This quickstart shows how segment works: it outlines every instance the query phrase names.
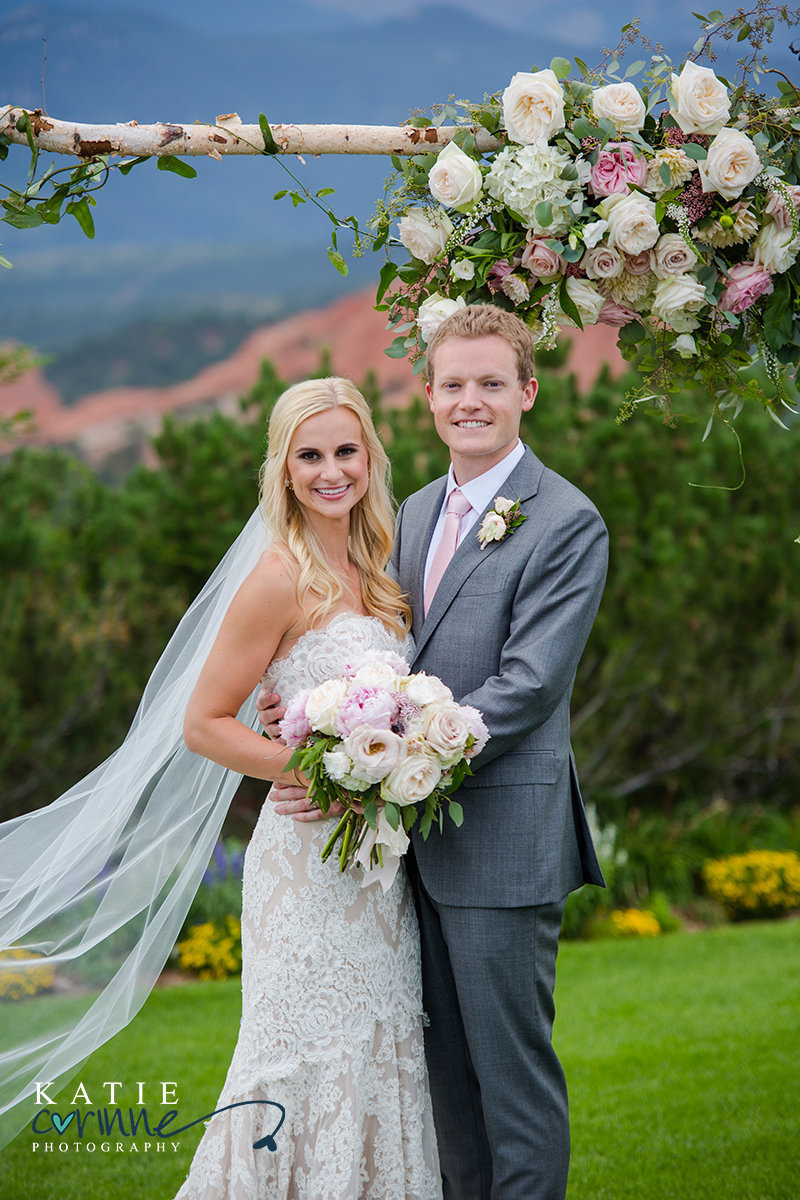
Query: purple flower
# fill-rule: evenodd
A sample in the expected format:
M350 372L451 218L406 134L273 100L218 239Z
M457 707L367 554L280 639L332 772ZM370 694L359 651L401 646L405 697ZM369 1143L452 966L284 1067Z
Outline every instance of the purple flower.
M336 731L342 737L346 737L359 726L366 725L373 729L390 730L398 715L398 707L395 697L385 689L360 685L352 688L336 718Z

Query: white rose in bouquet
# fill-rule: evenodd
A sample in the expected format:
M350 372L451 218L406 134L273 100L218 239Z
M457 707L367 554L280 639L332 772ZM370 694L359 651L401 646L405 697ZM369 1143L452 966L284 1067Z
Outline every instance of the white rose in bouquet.
M440 293L435 292L422 303L417 314L417 323L425 343L429 342L434 332L443 321L459 309L466 307L466 302L463 296L459 296L455 300L443 297Z
M668 233L661 236L656 244L652 253L652 270L661 279L684 272L693 268L697 261L697 256L684 239L680 233Z
M343 749L334 749L323 753L323 762L325 770L332 780L336 782L341 782L350 775L353 768L352 760Z
M397 223L400 241L412 255L427 264L433 263L443 252L448 238L453 233L454 227L450 219L443 210L430 210L418 207L411 207Z
M448 207L459 210L469 208L481 194L482 186L482 175L477 162L460 149L454 142L450 142L440 152L436 162L429 172L428 185L430 192L438 202Z
M727 199L734 199L760 174L762 167L757 149L749 137L740 130L725 128L717 135L709 146L705 161L698 164L704 192L715 192Z
M469 734L469 728L458 706L454 704L444 704L440 706L434 706L430 714L425 733L425 737L428 743L444 761L448 766L462 757Z
M365 687L383 688L392 691L398 686L398 674L391 664L386 662L369 662L358 668L353 677L353 682L360 684Z
M442 773L440 765L432 755L414 753L408 755L383 781L381 788L381 796L384 800L403 806L420 802L427 798L440 781Z
M584 244L587 249L592 249L598 244L608 228L608 223L604 220L597 220L584 226L583 231L583 236Z
M618 132L627 132L638 131L643 127L646 114L646 109L642 96L631 82L614 83L595 89L592 96L593 114L598 118L607 118L614 124Z
M542 140L547 141L553 134L564 127L563 90L554 72L550 68L532 73L516 72L503 94L503 117L506 130L511 141L524 145Z
M567 292L575 305L584 326L596 324L598 320L606 298L600 293L596 285L588 280L575 277L568 277L566 283ZM561 310L558 315L559 323L563 325L575 325L574 321Z
M613 195L598 205L598 210L608 223L608 232L611 243L624 253L633 256L653 247L658 240L659 230L655 215L655 203L638 193L631 193L627 195Z
M690 273L683 273L660 280L656 288L651 310L654 318L665 323L677 333L689 332L697 327L698 323L694 315L707 304L705 289L698 279Z
M402 685L402 689L413 702L421 706L451 702L453 698L451 690L436 676L430 676L422 671L409 677Z
M772 273L784 273L795 263L800 248L800 234L792 241L791 229L781 228L777 223L770 223L763 226L752 244L753 257L755 264Z
M682 70L680 76L673 74L671 78L671 87L674 103L669 110L679 126L684 133L716 134L724 127L730 115L730 104L727 89L710 68L700 66L688 60Z
M465 280L470 280L474 278L475 274L475 266L471 259L457 259L451 263L450 272L454 278Z
M321 733L331 735L335 734L335 719L347 693L347 685L344 680L336 679L331 679L318 686L309 693L306 702L306 716L313 729Z
M367 783L377 783L386 776L402 761L406 754L406 744L402 738L388 730L377 730L365 725L356 728L345 738L344 746L353 763L353 775L363 777Z

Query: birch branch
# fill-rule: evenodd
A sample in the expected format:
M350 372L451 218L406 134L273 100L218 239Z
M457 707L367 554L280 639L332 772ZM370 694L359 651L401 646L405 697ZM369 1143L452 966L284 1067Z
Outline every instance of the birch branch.
M103 155L142 156L174 155L179 157L205 155L219 160L223 155L264 153L264 138L259 125L243 124L236 113L219 116L215 125L195 123L190 125L172 124L139 125L136 121L111 125L79 124L58 120L37 110L28 113L35 145L43 151L86 158ZM281 154L292 155L354 154L393 155L412 155L420 153L437 153L452 140L458 129L466 129L474 135L478 149L482 152L498 149L502 144L481 126L450 126L419 128L410 126L328 125L271 124L271 132ZM0 108L0 131L16 144L27 145L26 134L15 126L27 110L6 104Z

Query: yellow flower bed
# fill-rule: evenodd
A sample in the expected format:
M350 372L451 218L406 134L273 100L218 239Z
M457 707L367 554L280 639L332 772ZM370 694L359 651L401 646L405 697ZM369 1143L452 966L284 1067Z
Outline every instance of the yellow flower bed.
M39 955L21 947L12 947L0 952L0 995L0 999L9 1000L17 1000L37 993L52 986L55 975L54 968ZM28 960L28 964L9 969L5 965L10 960ZM30 959L42 959L41 963L31 964Z
M223 923L207 922L192 926L187 937L178 944L180 969L197 973L201 979L223 979L241 972L241 921L233 916L227 916Z
M753 850L747 853L708 861L703 866L704 881L709 894L721 904L731 918L777 916L800 907L800 856L792 851Z
M659 936L661 932L660 924L653 913L632 908L624 910L614 910L611 914L610 920L614 936L643 937L652 937Z

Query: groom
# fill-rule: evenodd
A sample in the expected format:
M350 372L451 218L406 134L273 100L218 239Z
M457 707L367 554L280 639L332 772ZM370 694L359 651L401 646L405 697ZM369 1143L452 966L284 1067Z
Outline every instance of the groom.
M465 816L460 830L447 821L424 842L415 825L407 864L415 895L421 929L424 1006L431 1022L424 1034L446 1200L563 1200L570 1156L565 1077L551 1044L556 955L565 895L585 882L603 883L582 805L569 742L569 705L574 675L600 601L607 564L607 531L593 504L574 487L548 469L519 440L520 418L536 400L532 334L516 316L491 306L470 306L444 321L429 340L427 395L438 434L450 449L451 471L406 500L399 511L391 567L411 602L417 655L412 667L441 677L459 701L479 708L492 736L458 794ZM519 503L520 524L507 529L503 499ZM489 512L495 536L482 547L477 532ZM285 804L282 811L299 811L303 801Z

